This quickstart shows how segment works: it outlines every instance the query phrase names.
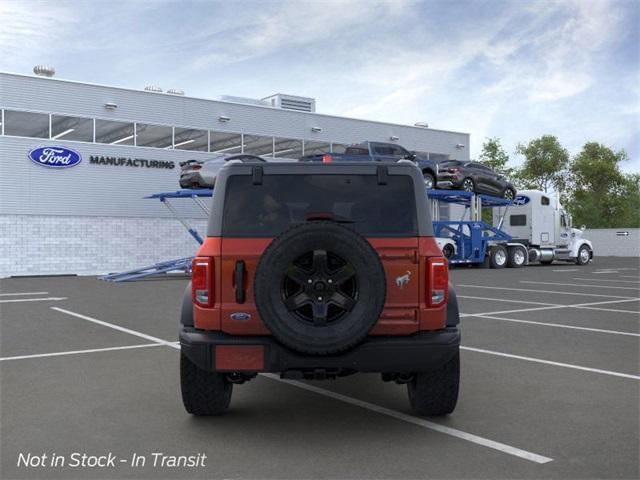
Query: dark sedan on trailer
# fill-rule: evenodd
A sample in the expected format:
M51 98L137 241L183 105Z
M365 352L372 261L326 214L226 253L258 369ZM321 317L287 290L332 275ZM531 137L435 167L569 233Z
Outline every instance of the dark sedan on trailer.
M485 194L502 197L506 199L513 200L516 195L516 189L510 181L503 175L494 171L490 168L477 162L452 160L449 160L439 163L438 182L451 182L453 189L459 189L465 191Z

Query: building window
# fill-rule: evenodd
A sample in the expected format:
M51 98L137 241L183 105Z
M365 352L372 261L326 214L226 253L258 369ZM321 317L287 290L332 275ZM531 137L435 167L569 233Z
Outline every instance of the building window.
M273 157L273 137L262 136L256 135L244 135L244 153L248 153L254 155Z
M273 156L283 158L292 158L297 159L302 156L302 141L300 140L284 138L274 137L274 151Z
M95 119L95 141L98 143L125 145L134 145L134 124L132 123L116 121Z
M171 148L173 144L173 132L171 127L157 125L136 123L136 146L152 147L159 148Z
M49 138L49 114L4 110L4 135L40 138Z
M189 129L176 127L174 130L174 148L182 150L203 151L208 151L208 132L205 130Z
M304 155L315 155L320 154L329 153L331 149L330 143L326 142L304 141Z
M231 154L235 154L242 153L242 135L236 133L220 132L210 131L210 152L214 153Z
M93 142L93 119L58 115L52 115L51 120L51 139L56 139L89 142Z

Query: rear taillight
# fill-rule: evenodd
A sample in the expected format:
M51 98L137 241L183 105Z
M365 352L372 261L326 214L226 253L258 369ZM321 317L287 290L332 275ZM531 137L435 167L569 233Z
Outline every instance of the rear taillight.
M214 302L213 287L213 273L214 265L213 258L209 257L194 257L192 264L192 299L195 304L204 307L212 307Z
M446 302L448 293L448 267L446 259L442 257L433 257L428 259L427 264L428 265L427 272L428 277L427 280L428 289L427 294L427 300L430 306L435 307L439 306Z
M195 165L190 168L193 170L200 170L202 167L202 165Z
M322 162L325 163L331 163L332 161L333 160L331 155L329 154L324 154L322 158Z

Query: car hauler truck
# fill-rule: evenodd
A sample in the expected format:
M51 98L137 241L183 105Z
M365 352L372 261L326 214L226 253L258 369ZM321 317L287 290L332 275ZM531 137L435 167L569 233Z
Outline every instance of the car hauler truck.
M540 191L532 190L520 191L511 205L507 207L493 209L493 223L511 237L511 242L527 246L529 262L539 262L543 264L550 264L555 260L573 262L583 266L593 260L593 248L590 241L583 238L584 226L579 229L573 228L571 216L565 211L558 199Z
M513 201L497 197L469 192L449 190L427 190L431 202L434 231L439 245L450 264L486 264L492 268L521 267L533 262L549 264L555 260L574 262L580 265L588 264L593 257L593 248L590 242L582 237L584 229L571 228L571 218L556 199L540 191L521 191ZM483 208L492 210L492 224L484 222L482 214ZM440 219L442 205L449 205L447 219Z

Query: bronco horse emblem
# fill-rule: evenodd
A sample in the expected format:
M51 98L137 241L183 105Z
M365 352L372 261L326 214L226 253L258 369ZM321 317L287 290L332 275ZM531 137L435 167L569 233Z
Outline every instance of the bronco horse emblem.
M403 289L403 287L409 283L411 277L411 273L410 271L406 271L404 275L397 277L395 280L396 285L401 289Z

